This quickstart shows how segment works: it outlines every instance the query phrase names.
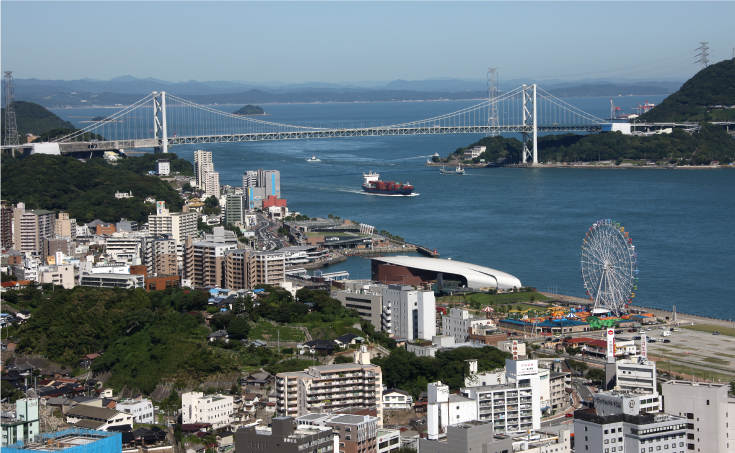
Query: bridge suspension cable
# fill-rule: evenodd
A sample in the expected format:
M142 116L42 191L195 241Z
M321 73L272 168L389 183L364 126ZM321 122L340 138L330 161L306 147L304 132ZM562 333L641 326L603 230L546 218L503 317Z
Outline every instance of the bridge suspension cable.
M204 106L164 92L153 93L113 114L54 141L64 144L66 150L73 151L154 147L166 153L170 145L183 144L362 136L467 133L520 133L524 135L524 163L526 154L536 162L536 153L526 147L528 138L532 137L534 151L537 130L554 132L579 131L587 132L599 130L603 120L564 101L533 85L524 85L477 104L448 113L424 119L390 125L349 127L339 125L315 126L303 124L284 124L222 111L214 106ZM497 112L497 117L490 119L490 111Z

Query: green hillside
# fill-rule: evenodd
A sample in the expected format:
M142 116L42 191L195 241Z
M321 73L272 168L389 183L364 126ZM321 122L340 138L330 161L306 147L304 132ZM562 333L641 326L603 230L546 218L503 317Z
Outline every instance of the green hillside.
M140 175L123 169L108 165L103 159L92 159L85 163L70 157L45 155L32 155L23 159L2 158L3 198L14 204L23 201L29 209L47 209L67 212L80 223L98 219L108 222L119 221L121 217L140 222L147 222L147 216L155 211L153 204L143 202L147 196L166 202L166 206L173 212L180 211L183 205L183 200L175 189L168 183L158 178ZM132 198L116 199L114 195L116 191L134 193Z
M675 121L716 121L729 119L735 120L735 108L710 108L706 106L735 106L735 59L730 59L710 66L700 71L683 85L680 90L668 97L659 105L640 117L640 120L656 122Z
M70 129L74 129L74 124L63 120L59 117L45 108L35 103L22 101L15 101L13 105L16 117L18 132L22 136L28 133L39 135L50 130L63 128ZM5 124L5 107L2 110L2 124Z
M676 129L670 134L663 134L646 137L607 132L598 134L581 135L573 134L547 135L538 137L538 162L554 161L559 162L591 162L601 160L628 160L645 159L654 161L690 163L698 165L708 164L713 160L728 162L735 160L735 140L721 127L704 123L701 132L690 134L681 129ZM515 138L499 137L486 137L464 148L460 148L448 157L453 158L461 156L465 149L470 149L476 146L486 146L486 152L478 157L488 162L495 162L500 158L504 158L506 164L518 163L521 159L521 142Z

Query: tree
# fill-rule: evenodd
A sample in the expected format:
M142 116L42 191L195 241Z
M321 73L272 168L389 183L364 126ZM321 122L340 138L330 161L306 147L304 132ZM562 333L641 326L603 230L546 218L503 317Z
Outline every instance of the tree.
M241 316L236 316L229 324L227 331L231 339L241 340L242 339L246 339L249 333L250 329L249 323L245 317Z
M591 368L586 372L586 377L593 382L596 383L600 384L604 382L605 378L605 371L597 368Z

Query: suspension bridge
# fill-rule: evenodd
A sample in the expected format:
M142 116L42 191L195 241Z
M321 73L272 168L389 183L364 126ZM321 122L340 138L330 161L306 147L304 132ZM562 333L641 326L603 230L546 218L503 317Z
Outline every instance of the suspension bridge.
M537 164L537 133L542 132L598 132L606 122L551 95L536 85L524 85L473 106L439 116L400 124L359 127L292 125L266 121L261 119L224 112L210 106L200 105L164 92L155 92L118 112L73 133L55 140L62 154L142 148L152 148L165 154L172 145L251 141L400 135L485 133L493 136L502 133L521 133L523 146L522 162Z

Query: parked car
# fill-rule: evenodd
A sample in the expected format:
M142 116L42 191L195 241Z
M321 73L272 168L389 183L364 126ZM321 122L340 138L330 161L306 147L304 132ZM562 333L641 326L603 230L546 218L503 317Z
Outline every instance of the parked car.
M615 330L615 334L620 334L624 332L621 328L620 330Z
M711 334L716 335L720 335L720 332L719 331L715 331Z
M663 339L663 343L671 343L671 340L667 339Z
M574 414L572 413L569 413L565 414L565 417L574 417Z
M628 329L628 332L633 333L634 333L638 331L634 328L630 328L632 329Z
M630 339L635 340L640 340L641 338L641 336L634 336Z

